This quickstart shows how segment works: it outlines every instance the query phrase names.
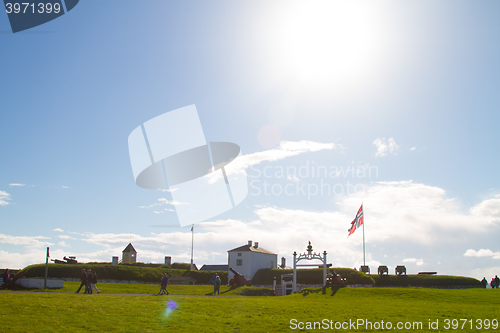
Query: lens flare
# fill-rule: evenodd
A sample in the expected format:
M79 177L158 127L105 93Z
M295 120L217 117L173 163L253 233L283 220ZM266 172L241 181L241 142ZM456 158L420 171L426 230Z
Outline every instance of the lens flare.
M166 318L170 317L169 316L177 307L178 306L176 302L172 300L170 300L167 302L167 306L165 310L164 317Z

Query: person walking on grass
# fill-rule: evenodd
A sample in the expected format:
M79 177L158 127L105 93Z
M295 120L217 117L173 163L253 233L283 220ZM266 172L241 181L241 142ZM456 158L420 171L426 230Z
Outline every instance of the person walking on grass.
M494 287L499 288L500 283L500 279L496 274L494 279L495 285L496 286Z
M86 289L85 293L88 294L92 294L92 283L93 275L91 270L89 268L87 271L87 280Z
M85 270L86 269L82 269L81 284L76 293L79 293L82 287L86 287L85 288L84 292L86 293L87 289L86 290L87 280L87 274Z
M164 291L166 287L164 283L164 278L166 274L165 272L164 275L161 277L160 282L160 290L158 294L159 295L163 295L164 293Z
M91 290L94 289L96 290L98 294L100 293L99 289L96 287L97 281L97 275L95 271L94 271L92 275L91 286Z
M169 280L167 275L165 272L161 280L161 286L160 290L159 295L169 295L169 293L167 289L167 285L169 284Z
M217 295L219 295L221 283L221 280L219 276L217 275L214 282L214 296L217 292Z
M10 281L9 269L7 268L6 268L3 274L3 284L4 288L8 288L7 287Z

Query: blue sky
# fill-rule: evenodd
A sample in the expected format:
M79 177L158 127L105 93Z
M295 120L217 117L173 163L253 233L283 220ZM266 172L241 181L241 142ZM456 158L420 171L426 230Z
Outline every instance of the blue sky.
M134 184L126 138L135 127L165 112L195 103L207 141L237 142L244 156L242 167L249 176L249 195L238 207L195 227L195 261L198 265L226 263L226 251L252 240L290 261L293 251L303 252L309 240L318 251L326 250L334 266L357 267L362 263L361 231L346 239L347 229L362 201L365 207L367 261L375 272L378 265L406 265L410 273L425 271L490 278L500 272L500 250L498 246L500 207L498 136L500 73L500 42L499 3L494 1L353 1L349 2L287 1L109 1L86 0L58 19L26 31L12 34L6 14L0 16L0 170L0 267L18 268L44 261L45 247L50 246L52 259L75 254L80 261L109 261L132 241L141 262L161 262L167 254L176 262L190 261L190 228L179 228L174 206L165 203L170 193L139 188ZM313 177L310 171L321 165L334 173ZM352 168L371 171L371 175L352 174ZM336 193L314 193L323 185ZM278 192L288 185L292 195ZM264 181L274 191L266 195Z

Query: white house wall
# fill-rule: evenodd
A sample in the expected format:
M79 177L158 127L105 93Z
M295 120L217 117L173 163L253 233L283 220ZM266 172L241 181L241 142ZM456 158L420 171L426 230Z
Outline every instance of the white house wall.
M230 268L243 275L246 279L250 279L251 273L251 251L242 251L244 252L228 252L229 258L228 263ZM234 274L228 269L228 281L234 277ZM243 266L236 266L237 259L242 259ZM238 256L238 253L243 254L240 256Z
M238 252L228 252L228 265L237 272L243 275L247 280L251 280L256 272L260 269L265 268L277 268L277 254L267 254L258 252L246 251ZM228 271L228 281L234 277L234 274L230 271ZM242 259L242 266L236 266L237 259ZM238 253L241 253L242 255L238 257Z
M252 256L251 263L251 274L250 272L251 279L259 269L268 268L277 268L277 264L276 263L277 259L277 255L275 254L268 254L256 252L251 252Z

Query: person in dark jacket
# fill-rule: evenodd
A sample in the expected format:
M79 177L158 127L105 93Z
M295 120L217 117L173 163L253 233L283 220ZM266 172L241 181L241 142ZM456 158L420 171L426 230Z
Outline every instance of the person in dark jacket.
M77 291L75 292L78 293L79 293L81 289L81 288L85 286L85 293L86 291L87 279L87 275L85 269L82 269L81 284Z
M215 296L217 292L217 295L219 295L221 283L221 280L219 276L217 274L214 284L214 296Z
M95 289L99 295L100 292L99 290L96 286L97 282L97 275L95 271L92 273L91 288L91 289Z
M161 280L161 286L160 290L159 295L169 295L169 293L167 289L167 285L169 284L169 279L166 273L165 272Z
M90 269L88 269L87 272L87 281L85 293L88 294L92 294L92 285L91 287L92 281L92 273Z
M3 285L5 289L8 285L10 281L9 269L7 268L6 268L3 274Z

